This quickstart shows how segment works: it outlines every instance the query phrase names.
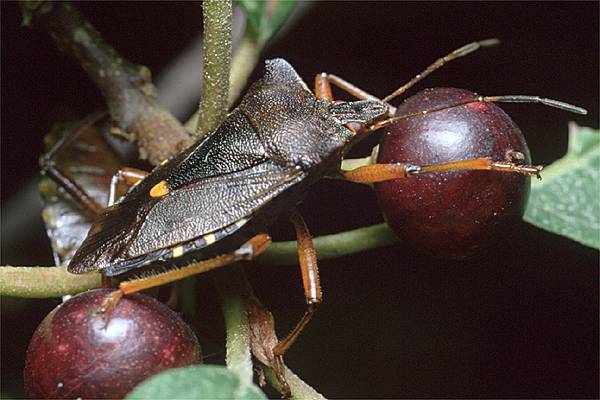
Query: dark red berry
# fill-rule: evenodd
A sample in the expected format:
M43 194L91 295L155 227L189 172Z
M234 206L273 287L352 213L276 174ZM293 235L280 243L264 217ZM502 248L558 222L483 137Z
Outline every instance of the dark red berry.
M444 258L461 258L469 256L503 238L521 218L529 188L529 178L520 174L491 171L453 171L417 176L376 184L376 190L381 208L389 225L403 241L424 252ZM530 154L521 131L508 115L492 103L473 102L468 104L399 121L382 135L378 159L379 163L393 163L397 162L423 165L484 157L490 157L496 161L513 160L521 154L525 157L520 161L530 164ZM425 90L407 99L398 109L396 115L406 115L425 110L439 109L451 104L476 98L476 94L467 90L448 88L436 88Z
M79 294L57 307L47 316L36 330L28 348L24 376L27 396L31 398L122 398L136 385L148 377L166 369L200 363L200 348L194 333L176 313L153 298L139 294L128 295L119 301L108 318L99 309L111 290L100 289Z

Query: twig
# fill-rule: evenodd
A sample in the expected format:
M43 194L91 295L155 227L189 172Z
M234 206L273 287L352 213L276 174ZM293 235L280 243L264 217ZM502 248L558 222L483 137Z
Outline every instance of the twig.
M335 258L354 254L375 248L387 246L397 242L397 238L386 223L382 223L374 225L329 235L326 235L314 238L313 241L319 260ZM294 265L298 263L296 246L296 241L290 241L286 242L273 242L267 251L257 258L257 262L267 264L290 265Z
M227 114L228 106L228 99L232 51L231 31L232 27L232 6L231 1L213 0L204 0L203 5L204 27L204 59L202 99L199 108L200 117L198 121L197 135L200 136L216 128L224 119Z
M288 367L284 367L287 382L290 387L293 394L293 399L304 400L325 400L325 397L318 392L313 388L307 384L292 371ZM282 392L280 385L274 372L270 369L266 371L266 378L268 382L280 392Z
M53 297L85 290L95 287L92 279L91 283L78 282L79 279L87 279L89 275L75 275L67 273L64 268L56 267L6 267L0 267L0 294L12 295L22 297ZM338 233L316 237L313 241L320 260L342 257L364 251L393 244L398 240L387 224L383 223ZM263 264L292 265L297 264L297 253L295 240L286 242L274 242L256 261ZM52 277L50 281L39 273L48 273Z
M204 58L204 77L202 99L199 110L198 133L206 133L216 128L225 119L227 108L227 95L229 88L229 79L231 56L231 1L207 0L203 4L205 41ZM227 340L226 345L226 359L227 367L238 375L241 381L248 384L252 382L253 370L250 349L250 340L248 322L241 300L241 294L246 283L243 272L235 268L220 271L216 274L215 280L223 298L222 303L223 314L225 319Z
M227 367L239 376L241 382L245 385L252 383L253 373L253 367L250 349L250 338L248 320L242 301L241 294L248 285L245 276L239 267L233 267L228 270L222 270L215 274L215 280L222 295L222 306L226 329L227 338L226 343L226 361Z
M233 57L231 68L231 80L228 104L230 107L240 95L247 81L259 60L259 57L263 46L246 33L242 39Z
M5 296L14 296L26 298L38 298L59 297L69 294L74 294L95 288L101 287L101 274L95 273L80 275L70 274L64 267L22 267L2 266L0 269L0 295Z
M137 140L141 158L145 158L154 165L186 148L190 143L190 137L181 124L167 111L157 104L155 91L148 68L130 63L121 57L109 44L104 41L99 33L70 2L56 2L22 1L21 5L24 12L24 22L30 20L49 32L60 49L76 58L82 67L101 91L106 101L112 118L119 128L131 138Z

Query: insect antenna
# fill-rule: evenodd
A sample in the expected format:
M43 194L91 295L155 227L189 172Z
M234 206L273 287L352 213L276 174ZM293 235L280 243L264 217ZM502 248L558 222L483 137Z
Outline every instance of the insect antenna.
M465 56L481 48L493 46L499 44L500 40L496 38L492 38L479 41L472 42L463 46L440 58L435 61L420 73L413 77L410 81L403 85L387 96L382 99L383 102L388 103L393 99L397 97L441 67L449 62L461 57Z
M562 101L546 98L542 98L538 96L520 95L505 95L501 96L485 96L479 101L492 102L523 103L539 103L551 107L560 109L577 114L583 115L587 115L587 110L583 108Z
M504 95L500 96L477 96L471 99L457 102L440 107L430 109L385 119L368 127L369 132L386 127L401 119L406 119L425 115L474 103L526 103L536 103L582 115L586 115L588 110L562 101L536 96L524 95Z

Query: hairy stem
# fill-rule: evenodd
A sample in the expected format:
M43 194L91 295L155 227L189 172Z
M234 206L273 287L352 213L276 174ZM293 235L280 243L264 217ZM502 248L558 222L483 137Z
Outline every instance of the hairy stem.
M101 275L98 273L93 273L82 275L77 275L67 272L66 268L62 267L22 267L2 266L0 269L0 295L5 296L13 296L27 298L40 298L59 297L69 294L74 294L95 288L101 287Z
M204 0L204 27L205 37L204 78L202 98L199 115L199 131L206 133L216 128L226 116L229 85L229 77L231 61L231 3L218 0ZM252 290L242 270L238 268L230 268L218 272L216 279L223 296L222 306L226 325L227 342L226 347L226 359L227 367L238 375L242 382L251 384L253 376L250 330L247 314L241 296L253 296ZM295 383L302 382L298 387L313 389L295 376ZM219 92L219 99L210 98ZM209 49L208 42L212 42L213 48ZM209 39L209 32L213 37Z
M68 273L62 267L13 267L5 266L0 268L0 294L24 297L51 297L78 292L99 286L91 275L75 275ZM398 241L387 224L383 223L353 230L312 238L320 260L346 256L372 249L387 246ZM274 242L264 254L257 258L257 262L265 264L286 265L292 265L297 264L297 253L295 240L286 242ZM45 276L52 277L46 280ZM80 278L85 281L79 282Z
M285 367L285 373L286 379L291 391L293 394L292 399L305 400L325 400L325 397L318 392L313 388L307 384L294 373L289 368ZM272 386L281 393L282 390L274 372L270 369L266 371L266 378L270 385Z
M370 165L374 163L373 158L372 156L366 156L368 157L353 159L344 159L342 160L341 169L343 171L350 171L360 167Z
M260 53L263 47L259 42L258 42L246 31L233 57L231 68L231 78L228 105L231 107L240 95L247 81L259 60Z
M397 238L386 223L383 223L374 225L329 235L312 238L319 260L335 258L354 254L375 248L387 246L397 242ZM272 243L265 253L258 257L257 262L266 264L289 265L294 265L298 263L297 254L297 245L296 241L288 241L286 242L276 242Z
M226 361L228 368L238 375L242 384L246 385L251 384L253 376L253 367L250 349L250 337L248 320L241 297L241 294L247 284L243 273L238 266L227 271L219 271L219 274L215 274L217 283L223 297L222 306L225 323L227 337L226 344Z
M200 117L198 121L197 135L200 136L216 128L226 118L228 107L228 96L230 84L230 75L232 51L232 6L231 1L213 0L204 0L203 5L204 27L204 63L202 99L199 106L199 113Z
M227 101L229 89L229 79L231 60L231 26L232 10L230 1L212 0L207 0L203 3L205 44L204 59L204 74L202 100L200 104L198 126L197 132L201 135L215 129L225 118L227 111ZM227 367L239 376L241 382L251 384L253 375L248 320L241 299L241 294L247 284L242 271L238 267L218 271L215 278L223 297L222 306L226 327L226 361Z

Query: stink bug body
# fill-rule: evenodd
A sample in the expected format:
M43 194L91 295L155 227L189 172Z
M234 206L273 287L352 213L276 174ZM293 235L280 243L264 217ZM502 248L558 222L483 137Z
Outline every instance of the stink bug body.
M350 122L365 123L385 114L388 109L383 103L369 100L340 104L335 104L315 97L289 64L281 59L267 61L265 77L253 86L249 93L218 129L199 142L157 168L96 220L88 236L69 265L69 271L80 273L99 270L110 277L157 261L166 261L206 247L228 237L248 223L254 227L251 231L262 232L271 220L281 212L300 202L306 187L328 171L339 167L342 153L354 133L344 125Z
M179 279L238 261L252 259L269 246L270 240L266 234L268 226L281 214L287 213L296 230L299 261L308 310L289 335L275 346L273 352L279 359L295 340L312 316L322 297L318 274L316 255L309 232L302 218L295 210L310 186L325 175L337 175L354 182L377 182L403 178L422 173L434 173L452 170L492 170L537 176L542 167L515 164L511 161L482 158L422 166L397 163L368 165L349 172L339 172L342 158L356 140L401 118L413 118L441 109L432 109L393 118L395 110L388 102L446 63L496 41L488 40L466 45L438 60L406 84L382 100L333 75L321 74L315 78L315 93L311 92L291 66L283 59L267 61L264 77L252 86L237 108L230 113L222 125L185 151L163 163L148 175L128 168L114 177L109 198L112 205L103 211L88 210L98 215L87 237L70 262L68 270L75 273L98 271L109 277L159 262L186 266L148 278L121 282L107 306L114 304L122 295ZM580 113L586 111L558 101L529 96L474 97L449 106L443 109L476 102L536 102ZM84 196L80 190L47 161L46 168L50 176L60 181L75 198ZM331 83L360 99L352 102L334 102L331 93ZM134 186L115 203L115 186L120 179Z

